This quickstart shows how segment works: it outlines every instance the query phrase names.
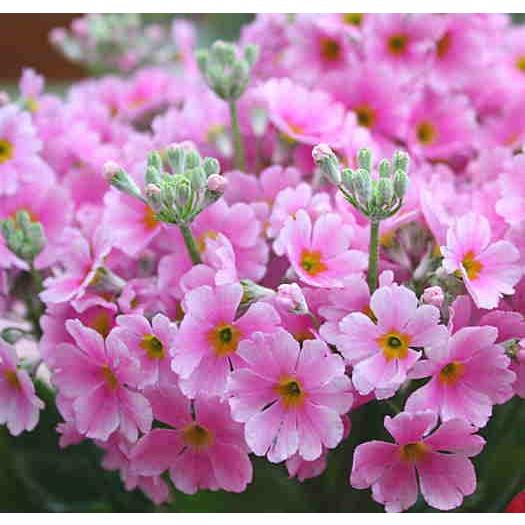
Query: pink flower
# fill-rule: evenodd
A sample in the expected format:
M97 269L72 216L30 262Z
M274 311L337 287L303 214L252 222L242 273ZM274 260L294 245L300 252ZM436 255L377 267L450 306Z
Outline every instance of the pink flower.
M143 380L138 360L132 357L125 345L118 338L111 334L104 340L98 332L85 326L78 320L68 320L65 325L76 344L62 343L56 349L53 383L58 387L62 395L71 400L75 424L79 432L87 437L104 441L117 430L129 441L136 441L139 432L146 432L150 429L152 421L151 408L146 398L135 389Z
M20 181L30 182L46 167L38 155L41 148L41 143L32 124L29 113L20 111L17 106L9 104L0 108L0 195L11 195L17 192Z
M242 316L237 318L237 311L243 295L243 288L238 282L213 288L209 286L202 286L192 290L185 297L186 314L180 326L173 348L172 368L181 378L181 388L186 395L193 397L198 394L211 395L222 395L225 389L227 379L231 369L239 366L242 362L237 353L238 346L242 341L251 337L255 331L271 332L275 331L280 322L279 316L273 307L263 302L254 303Z
M6 424L11 435L16 436L20 434L25 430L30 431L34 429L39 419L39 411L44 408L44 403L36 396L34 386L28 373L18 368L18 360L15 349L0 340L0 424Z
M117 326L112 332L113 336L118 337L126 346L131 354L139 361L142 375L142 385L169 383L178 381L176 377L171 370L169 352L173 345L177 330L176 324L172 323L165 315L158 314L153 317L151 324L143 315L130 314L117 316Z
M339 349L349 364L353 365L352 381L357 390L363 395L374 391L378 398L391 397L406 379L408 372L421 357L421 352L413 349L433 346L447 336L446 326L439 325L440 313L436 307L428 305L418 306L417 296L410 290L402 286L382 287L375 291L370 300L371 316L358 312L350 313L339 323L342 335L339 339Z
M287 332L281 329L271 334L257 333L241 344L238 352L245 365L232 373L227 387L233 419L245 423L245 437L248 445L254 453L260 456L266 455L269 461L277 463L289 458L298 453L305 460L312 461L320 457L324 447L333 448L342 440L344 428L342 417L350 408L352 403L351 384L345 373L344 363L338 356L331 354L327 346L320 340L306 340L302 346Z
M398 512L407 509L416 503L418 492L418 484L424 499L430 506L442 510L449 510L461 505L464 496L472 494L476 487L476 477L474 468L469 458L480 453L485 443L483 438L473 433L477 430L460 419L448 420L430 434L437 422L437 416L429 410L412 414L404 412L393 418L386 416L384 423L387 430L395 438L396 444L379 441L373 441L359 445L355 451L350 483L354 488L363 489L371 486L374 500L384 505L388 512Z
M478 307L490 309L496 307L503 294L514 294L514 286L520 279L522 272L517 263L520 254L513 244L507 241L501 240L491 243L491 226L486 218L471 212L457 219L447 232L447 245L440 248L444 256L443 267L449 273L458 272L463 279L467 290Z
M342 287L343 279L350 274L360 273L366 268L367 258L364 252L349 249L353 233L351 227L344 225L339 215L330 213L320 216L313 225L308 213L301 209L296 213L295 218L288 219L283 236L286 241L286 254L294 270L302 281L312 286L329 288Z
M504 347L495 344L498 333L494 327L485 326L462 328L453 335L448 342L425 349L427 358L415 364L409 375L412 378L432 377L430 381L411 394L406 403L406 410L413 412L429 408L439 414L442 420L458 418L468 422L478 427L483 427L487 422L491 414L493 404L501 404L509 400L513 393L512 385L516 376L509 368L510 360L505 354Z
M457 153L470 153L472 146L476 123L475 114L466 97L448 95L445 100L444 93L428 89L420 94L410 111L407 126L407 141L411 151L415 154L432 159L448 158Z
M191 402L174 386L159 389L148 389L148 396L153 407L155 419L172 428L155 428L138 441L131 454L131 471L143 476L157 476L168 470L175 487L186 494L194 494L199 490L207 489L213 491L221 489L233 492L243 492L252 478L252 468L243 438L241 425L232 420L227 403L215 398L198 398Z
M343 106L335 102L329 94L320 90L309 90L298 84L294 83L287 79L271 79L261 86L261 93L267 103L270 120L283 135L303 144L313 145L324 142L331 143L340 139L345 113Z
M91 243L83 237L78 230L68 230L68 236L69 242L63 254L64 258L65 271L48 278L44 281L44 290L39 297L45 302L50 304L83 300L89 287L96 285L100 273L96 274L102 266L105 258L111 250L111 245L107 238L107 231L99 227Z
M126 254L132 257L138 257L161 230L162 224L157 220L153 211L148 205L128 195L112 190L104 196L104 215L103 219L105 228L110 231L112 240L115 247L120 249Z

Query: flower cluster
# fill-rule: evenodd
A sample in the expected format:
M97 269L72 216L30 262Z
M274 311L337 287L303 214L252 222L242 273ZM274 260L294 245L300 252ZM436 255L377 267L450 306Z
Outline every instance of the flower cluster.
M102 15L75 20L72 36L55 31L52 38L77 58L93 63L106 56L113 67L134 72L127 77L103 76L76 83L62 99L44 92L44 79L30 69L23 72L18 99L0 104L0 279L0 311L8 321L0 345L0 421L14 435L34 429L43 405L32 381L45 370L63 422L57 427L62 448L90 439L105 452L102 468L119 471L126 489L141 488L157 505L170 499L170 485L190 495L204 489L242 492L253 479L251 453L285 465L290 476L302 480L322 474L329 454L351 434L352 412L373 403L400 407L383 421L394 442L377 441L373 434L357 446L348 465L349 483L357 489L371 488L373 498L391 512L409 509L421 494L428 505L445 511L459 506L477 487L472 459L486 444L477 431L489 424L494 406L525 395L525 152L525 96L525 31L502 15L258 15L242 32L239 44L219 42L193 57L193 28L176 26L182 41L177 70L144 62L159 41L172 49L165 34ZM37 358L22 351L32 342ZM128 26L141 37L130 40Z

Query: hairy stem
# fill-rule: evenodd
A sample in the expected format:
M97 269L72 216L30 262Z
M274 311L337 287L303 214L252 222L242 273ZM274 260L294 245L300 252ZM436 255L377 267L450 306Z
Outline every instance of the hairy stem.
M234 148L234 165L237 170L245 171L245 157L243 144L239 126L236 101L230 101L229 104L232 136Z
M370 292L371 295L378 288L378 270L379 248L379 227L380 221L372 220L370 224L370 231L369 254L368 269L367 280Z
M203 263L194 238L188 225L180 224L179 228L184 239L185 244L193 264L195 265Z

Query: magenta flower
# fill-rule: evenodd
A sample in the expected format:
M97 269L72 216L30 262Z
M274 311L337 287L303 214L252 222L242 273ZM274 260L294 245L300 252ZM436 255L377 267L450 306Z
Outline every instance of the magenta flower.
M521 174L525 172L525 154L516 155L513 159L509 171L501 174L499 178L501 186L502 198L496 202L496 212L503 217L509 225L518 225L525 220L525 188L521 180Z
M405 410L413 412L425 409L433 410L445 421L454 418L458 418L478 427L485 426L492 412L492 405L504 403L512 397L515 374L509 370L510 360L505 354L504 347L495 343L498 333L496 328L489 326L462 328L453 335L448 342L425 349L427 359L417 362L409 373L410 378L432 377L429 382L412 393L406 403Z
M6 424L9 431L12 435L17 436L25 430L30 431L34 429L39 419L39 411L44 408L44 403L36 396L34 386L28 373L18 368L18 360L15 349L0 340L0 424Z
M350 226L344 225L339 215L333 214L325 214L319 217L313 225L308 213L301 209L296 213L295 217L288 220L284 228L283 237L286 241L286 254L294 270L302 281L312 286L328 288L341 287L344 278L351 274L361 273L367 266L367 257L364 252L348 249L354 232Z
M126 346L131 354L139 361L142 375L142 385L170 383L176 382L177 378L171 370L169 352L173 345L178 327L162 314L155 315L150 323L144 316L133 314L128 315L121 315L117 317L117 327L112 331L112 335L119 338Z
M41 143L32 124L29 113L20 111L16 105L7 105L0 108L0 195L12 195L17 192L20 182L29 182L47 167L38 156L41 147Z
M215 398L198 398L192 401L183 396L176 386L165 387L160 389L148 389L148 396L153 407L155 419L172 428L155 428L137 442L131 453L131 471L142 476L157 476L168 470L175 487L186 494L193 494L202 489L215 490L221 489L233 492L243 492L252 478L252 468L243 438L241 425L232 420L227 403Z
M70 229L67 233L69 242L63 252L65 271L48 278L44 281L44 290L39 297L45 302L50 304L81 300L85 297L88 287L96 284L98 279L97 271L102 267L105 258L111 250L111 245L108 239L106 230L99 228L94 236L91 243L77 230Z
M480 453L485 443L483 438L473 433L477 430L460 419L450 420L442 424L430 435L431 430L436 427L437 415L430 411L425 411L412 414L404 412L392 418L386 415L384 423L386 428L395 440L396 444L380 441L372 441L359 445L355 451L350 483L354 488L363 489L371 486L374 500L384 505L388 512L398 512L407 509L416 503L418 492L418 484L424 499L431 506L441 510L449 510L461 505L464 496L472 494L476 487L476 477L474 468L469 458Z
M79 432L87 437L104 441L117 430L129 441L136 441L139 432L146 432L150 429L152 421L152 411L147 399L135 389L143 382L142 374L138 360L134 358L121 340L111 334L104 340L100 334L94 330L86 327L78 320L68 320L65 325L76 344L62 343L56 349L53 382L59 389L61 394L71 401L75 424Z
M271 334L257 333L241 344L238 353L246 364L232 373L227 387L233 419L245 423L245 437L248 445L254 453L260 456L266 455L269 461L277 463L290 458L297 453L305 460L312 461L320 457L324 448L334 448L342 440L344 429L342 417L352 405L351 382L345 374L344 362L338 356L331 354L327 346L321 340L305 340L302 346L285 330L281 329Z
M338 140L343 124L345 112L342 105L335 102L329 94L320 90L308 90L299 84L295 84L287 79L272 79L261 86L261 92L267 103L270 120L277 128L285 136L298 142L310 145L321 143L331 143Z
M503 294L511 295L523 272L517 264L519 257L519 252L512 243L502 240L491 243L491 226L486 218L471 212L457 219L447 232L447 245L440 248L444 256L443 266L448 273L457 272L462 277L467 290L478 308L496 308Z
M181 378L181 388L186 395L193 397L198 394L211 395L220 395L224 393L227 379L231 369L239 366L242 362L237 353L238 346L242 341L251 337L255 331L274 332L280 323L279 315L271 305L261 302L254 303L242 316L237 317L237 311L243 295L243 287L238 283L214 287L202 286L192 290L185 297L186 314L183 319L174 343L172 355L172 368Z
M357 390L363 395L374 391L378 398L391 397L406 379L408 372L421 357L421 352L413 348L421 349L436 345L447 336L447 328L439 324L440 314L436 307L428 305L418 306L417 296L410 290L402 286L392 286L382 287L375 291L370 300L370 311L369 315L359 312L351 313L342 319L339 326L342 334L339 338L339 349L348 363L353 365L352 381Z

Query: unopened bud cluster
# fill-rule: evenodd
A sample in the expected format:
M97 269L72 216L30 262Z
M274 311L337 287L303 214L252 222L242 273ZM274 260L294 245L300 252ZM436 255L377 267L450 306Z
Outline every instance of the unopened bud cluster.
M14 217L2 221L1 229L7 246L17 257L31 263L42 250L45 244L45 235L41 224L32 220L28 212L24 210L19 210Z
M315 147L312 154L316 164L327 179L338 187L348 201L372 221L379 221L392 216L399 210L402 205L409 181L408 175L409 163L409 158L406 153L399 151L394 152L392 160L382 159L377 166L378 177L374 178L372 174L372 155L368 149L360 149L357 156L358 165L357 169L340 168L337 157L327 145L322 144Z
M186 144L175 144L170 146L163 152L154 151L149 154L145 176L144 192L139 188L130 175L113 162L107 162L104 168L106 177L111 184L119 190L143 201L152 209L157 219L168 224L189 225L198 214L221 197L226 188L226 179L219 174L221 164L214 158L208 157L202 158L193 146Z
M257 46L251 45L246 46L242 51L234 44L218 40L209 49L197 51L197 61L201 72L207 85L222 99L229 102L237 100L244 92L249 82L251 70L258 57L258 50Z

